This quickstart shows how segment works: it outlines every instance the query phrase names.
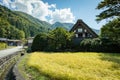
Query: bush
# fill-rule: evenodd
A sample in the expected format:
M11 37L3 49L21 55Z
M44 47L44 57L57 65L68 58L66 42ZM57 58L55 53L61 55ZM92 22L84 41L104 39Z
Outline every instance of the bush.
M0 50L7 48L7 44L3 42L0 42Z
M81 41L80 46L80 48L83 48L80 50L86 51L90 51L91 47L90 49L91 45L91 39L83 39L85 40Z
M33 51L64 51L69 48L70 42L71 42L71 38L73 34L67 31L63 28L58 28L60 27L57 28L53 30L48 33L41 33L36 36L33 42L31 49Z
M33 41L31 48L32 51L44 51L48 44L46 43L48 42L47 39L47 34L45 33L41 33L37 35Z
M93 39L84 39L80 44L80 48L82 48L82 51L87 51L100 52L120 52L119 48L120 50L120 44L114 41L108 39L102 38L95 38Z
M96 39L92 39L91 42L91 51L101 51L102 49L101 44L102 46L102 41L98 38L94 38Z
M109 39L103 38L101 39L102 43L102 49L106 52L120 52L120 43L119 43L116 41Z

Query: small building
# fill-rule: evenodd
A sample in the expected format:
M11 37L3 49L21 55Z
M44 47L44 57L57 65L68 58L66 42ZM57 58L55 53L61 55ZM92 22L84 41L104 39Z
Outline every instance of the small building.
M74 32L75 36L74 35L74 40L75 42L79 42L84 39L89 38L95 38L99 36L86 24L80 19L76 22L76 24L71 28L70 32Z
M0 38L0 42L5 42L9 39L6 38Z
M32 45L34 38L35 37L30 37L26 40L28 40L27 43L28 47L30 48Z
M21 40L17 40L9 39L7 42L9 46L22 46L22 41Z
M16 40L4 38L0 38L0 42L4 42L7 43L8 46L21 46L22 45L22 41L20 40Z

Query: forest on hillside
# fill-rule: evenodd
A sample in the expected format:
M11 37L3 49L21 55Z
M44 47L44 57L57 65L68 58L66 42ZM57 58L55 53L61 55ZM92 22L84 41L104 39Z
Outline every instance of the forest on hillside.
M52 25L44 21L41 21L25 13L16 11L12 11L9 9L5 7L0 5L0 37L5 37L11 39L21 39L29 37L32 37L41 32L47 32L49 27Z

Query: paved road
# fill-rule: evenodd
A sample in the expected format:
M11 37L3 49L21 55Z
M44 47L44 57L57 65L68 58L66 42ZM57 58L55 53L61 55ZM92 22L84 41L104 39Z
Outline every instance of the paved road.
M17 47L9 49L1 50L0 53L0 58L4 57L8 55L13 54L16 52L21 50L22 48L22 46L17 46Z

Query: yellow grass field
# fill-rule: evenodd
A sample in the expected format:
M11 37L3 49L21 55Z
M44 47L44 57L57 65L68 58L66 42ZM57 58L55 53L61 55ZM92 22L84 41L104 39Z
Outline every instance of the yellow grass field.
M87 53L82 52L70 53L49 53L39 52L35 52L26 56L28 58L23 58L23 60L21 60L19 65L20 69L24 69L20 71L25 71L23 72L28 78L28 80L30 79L31 80L120 80L120 54L116 54L100 53L91 53L85 52ZM24 66L25 64L26 66L26 67Z

